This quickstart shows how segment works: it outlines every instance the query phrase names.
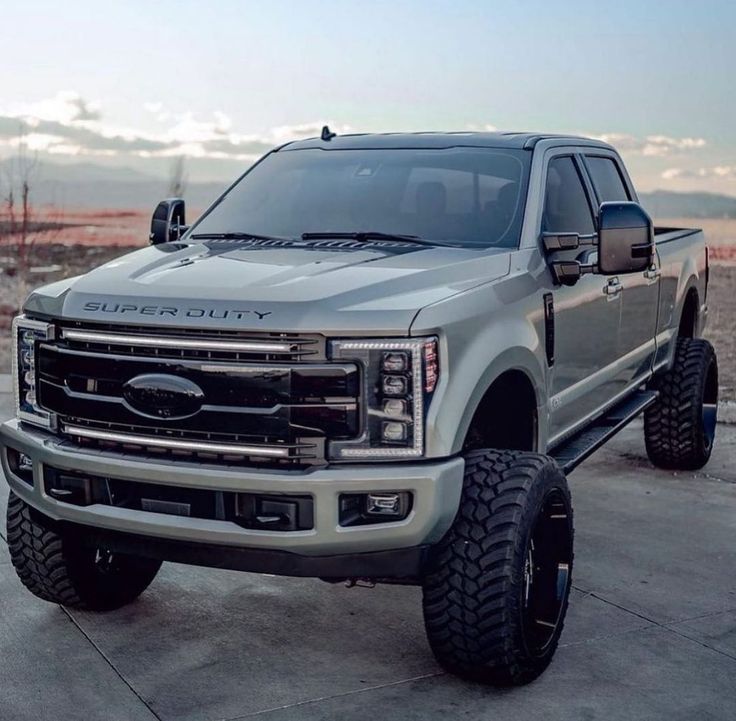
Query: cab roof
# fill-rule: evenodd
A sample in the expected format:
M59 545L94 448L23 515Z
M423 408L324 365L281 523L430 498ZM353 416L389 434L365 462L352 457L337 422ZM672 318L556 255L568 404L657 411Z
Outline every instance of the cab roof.
M539 142L545 140L560 141L554 145L576 145L612 149L610 145L601 141L579 136L543 133L519 132L460 132L426 132L334 135L330 140L314 138L291 142L283 146L279 150L294 150L316 148L328 150L333 149L398 149L405 148L428 149L438 149L454 147L474 147L532 149Z

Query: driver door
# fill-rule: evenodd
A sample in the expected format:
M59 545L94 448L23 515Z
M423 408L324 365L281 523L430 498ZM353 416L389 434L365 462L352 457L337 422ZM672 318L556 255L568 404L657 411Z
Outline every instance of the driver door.
M552 444L612 401L616 394L615 364L618 357L618 339L621 310L621 286L617 278L605 278L600 275L584 275L572 286L554 286L552 290L554 306L554 362L550 369L548 385L550 440ZM547 165L542 232L574 232L584 235L595 233L595 225L591 190L583 172L580 158L574 153L553 154ZM578 250L555 253L555 260L573 260L589 253L584 262L593 262L595 250Z

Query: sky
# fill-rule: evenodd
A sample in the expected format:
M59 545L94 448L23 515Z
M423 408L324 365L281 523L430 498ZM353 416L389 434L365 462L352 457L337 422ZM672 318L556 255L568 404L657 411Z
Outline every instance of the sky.
M602 137L619 148L639 189L702 190L736 195L736 8L734 0L581 2L466 0L325 1L171 0L113 2L4 0L0 36L3 71L0 89L0 156L15 153L21 126L28 146L44 160L126 166L154 174L165 174L176 156L186 155L190 180L231 180L267 149L292 138L315 135L324 121L339 132L499 129L573 133Z

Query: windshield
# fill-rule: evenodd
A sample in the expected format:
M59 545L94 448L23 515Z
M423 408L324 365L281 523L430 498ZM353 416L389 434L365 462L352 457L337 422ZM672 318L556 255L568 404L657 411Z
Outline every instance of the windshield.
M423 239L450 242L467 247L514 247L518 245L526 188L530 153L525 151L478 148L435 149L285 150L269 155L242 178L192 229L193 234L249 233L284 238L300 238L305 233L380 233L416 236Z

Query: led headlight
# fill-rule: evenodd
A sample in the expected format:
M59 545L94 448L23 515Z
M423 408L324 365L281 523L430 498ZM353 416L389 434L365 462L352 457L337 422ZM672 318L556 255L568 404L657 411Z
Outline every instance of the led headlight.
M330 343L332 359L358 361L362 366L364 379L362 417L362 435L357 439L345 441L333 441L330 445L330 457L337 460L418 458L424 455L424 431L426 411L438 380L438 355L436 338L422 338L409 340L395 339L367 340L338 340Z
M49 428L54 426L54 416L40 407L37 396L37 376L36 361L38 342L53 339L53 326L44 322L28 319L23 316L14 318L12 331L13 343L13 373L17 416L20 420Z

